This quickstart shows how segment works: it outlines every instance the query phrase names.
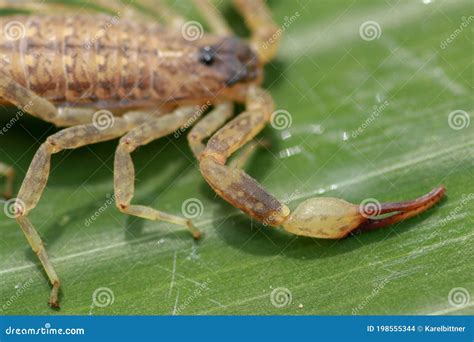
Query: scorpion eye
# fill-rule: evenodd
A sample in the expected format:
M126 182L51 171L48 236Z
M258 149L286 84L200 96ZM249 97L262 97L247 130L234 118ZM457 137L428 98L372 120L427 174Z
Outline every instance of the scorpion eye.
M199 61L203 64L209 66L213 64L215 59L214 56L215 56L215 52L213 48L211 46L207 46L203 48L200 51Z

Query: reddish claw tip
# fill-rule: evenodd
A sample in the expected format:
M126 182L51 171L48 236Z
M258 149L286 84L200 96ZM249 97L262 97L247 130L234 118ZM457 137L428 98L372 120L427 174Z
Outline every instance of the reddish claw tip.
M49 304L51 307L51 308L55 309L59 309L60 307L59 302L58 300L54 301L51 301L50 299Z
M390 216L378 219L374 217L370 217L355 230L353 232L355 233L362 232L384 227L415 216L435 205L444 195L446 190L444 186L437 187L425 195L414 200L388 203L382 203L378 209L376 215L377 216L385 214L394 214ZM364 207L362 206L359 208L361 215L366 216Z
M50 298L48 304L54 309L60 309L58 296L59 294L59 281L54 281Z

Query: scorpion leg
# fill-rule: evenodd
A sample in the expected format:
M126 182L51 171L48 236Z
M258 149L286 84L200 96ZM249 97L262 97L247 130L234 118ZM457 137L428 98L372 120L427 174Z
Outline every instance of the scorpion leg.
M0 176L2 176L6 177L6 185L5 189L4 194L3 193L4 198L11 198L13 193L13 186L15 174L13 167L10 166L0 162Z
M91 108L78 108L62 107L58 108L49 101L41 97L24 87L0 70L0 97L12 103L22 110L45 121L52 123L59 127L68 127L83 124L90 123L96 110Z
M0 70L0 98L2 98L13 104L22 110L45 121L53 123L58 114L56 107L50 102L24 87L14 80L8 75Z
M356 230L364 231L383 227L414 216L426 210L434 205L442 198L445 191L443 187L439 187L421 198L410 201L395 203L384 203L380 204L375 217L369 216L371 209L348 203L340 199L330 198L315 198L304 201L291 213L289 208L266 191L261 185L242 170L224 165L230 155L253 138L262 129L269 118L273 109L273 102L270 96L264 90L254 87L250 87L247 97L247 110L229 122L210 139L200 158L200 169L203 176L216 193L231 204L267 225L274 226L281 226L289 232L297 235L331 239L341 238ZM378 218L379 215L392 215L384 218Z
M99 9L98 6L92 10L92 7L85 3L73 2L70 4L55 2L42 1L20 0L0 0L0 7L24 11L29 12L32 14L45 14L43 15L54 13L70 14L72 15L77 14L78 6L81 6L81 11L91 10L95 12Z
M59 127L69 127L84 124L90 123L93 121L93 117L96 110L91 108L59 107L57 110L57 117L54 118L54 124Z
M129 19L138 21L147 18L143 14L134 7L132 3L125 4L120 0L96 0L93 5L98 5L102 8L107 10L112 15L119 17L124 17Z
M201 15L205 18L213 32L223 35L229 35L232 33L230 28L218 9L208 0L193 0Z
M224 123L233 115L233 104L230 102L225 102L216 105L214 109L208 113L205 117L195 124L187 136L188 142L193 153L198 160L201 153L204 151L205 147L204 140L209 137L225 124ZM242 148L244 149L240 155L229 164L233 167L242 168L242 167L250 157L254 151L256 147L263 145L265 143L254 141L252 141Z
M31 163L21 187L15 203L15 216L32 249L36 253L44 268L53 287L49 302L52 307L59 307L58 294L60 283L59 279L49 259L41 238L27 216L31 210L35 208L42 194L47 182L49 176L51 155L65 149L72 149L91 144L113 139L124 134L129 129L130 124L123 118L116 118L112 127L101 129L96 128L93 124L82 125L66 128L47 138L37 151Z
M25 0L0 0L0 8L9 8L28 12L37 13L44 13L46 10L46 8L50 8L51 4L45 4L44 1L39 2L35 3L31 1ZM55 6L55 9L57 9L57 6Z
M173 28L181 30L183 25L186 21L183 17L177 14L171 7L166 4L166 1L162 0L143 0L139 3L143 6L147 6L147 13L151 16L163 20L167 24Z
M20 109L43 120L54 124L59 127L66 127L90 123L96 110L91 108L76 108L62 107L58 108L49 101L39 96L21 85L0 70L0 97L10 102L15 105Z
M251 43L258 56L260 61L265 64L271 60L276 55L281 34L277 34L279 29L274 22L267 6L263 0L234 0L235 5L244 18L248 26L252 32L251 37Z
M30 0L0 0L0 7L13 9L30 12L33 14L41 14L45 15L53 13L57 13L73 15L77 14L80 9L81 14L85 12L88 13L95 14L99 13L111 16L124 17L133 20L142 20L146 16L139 11L131 4L125 4L118 0L96 0L95 2L75 1L68 2L70 3L54 1L39 1L35 2Z
M263 147L261 146L269 147L270 143L266 140L261 139L263 140L257 141L259 140L253 140L248 143L244 146L242 148L240 154L234 159L229 162L229 166L233 168L235 168L242 169L251 157L258 147Z
M134 188L135 172L131 154L135 149L161 137L163 137L182 127L196 115L194 107L182 107L167 115L149 120L143 124L133 129L127 134L121 138L115 154L114 171L114 182L116 205L121 212L127 214L152 220L161 220L184 226L188 228L196 240L200 237L200 233L194 226L190 220L162 212L147 206L137 205L132 205L131 203L134 193Z
M188 141L191 149L196 158L199 159L200 155L205 148L204 140L209 137L221 127L222 127L227 120L232 116L233 112L233 104L230 102L225 102L216 105L214 109L209 112L206 116L194 125L187 136Z

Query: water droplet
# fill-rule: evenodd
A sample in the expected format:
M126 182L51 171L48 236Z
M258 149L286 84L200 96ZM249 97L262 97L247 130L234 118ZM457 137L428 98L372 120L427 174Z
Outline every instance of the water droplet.
M69 215L65 215L63 216L62 216L59 222L59 226L63 226L67 225L70 221L71 217Z
M295 146L288 148L279 152L279 156L281 159L290 157L301 153L302 151L300 147L298 146Z
M310 127L311 133L316 134L320 134L324 133L324 128L323 126L318 124L319 125L311 124Z
M290 138L292 137L290 136L292 136L290 132L285 130L286 131L282 131L281 134L281 136L282 140L286 140Z
M197 253L197 248L195 244L193 244L191 252L186 259L189 260L195 261L200 259L200 257Z
M435 67L437 68L434 68L433 73L436 77L439 77L443 75L443 69L439 67Z

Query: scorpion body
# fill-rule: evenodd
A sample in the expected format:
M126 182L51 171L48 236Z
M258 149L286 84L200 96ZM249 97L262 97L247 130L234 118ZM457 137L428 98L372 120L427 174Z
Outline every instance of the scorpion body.
M262 73L254 54L248 45L236 38L207 35L198 40L185 39L179 31L167 29L155 23L139 23L129 20L121 20L118 26L112 17L100 16L33 16L0 18L0 68L23 87L56 104L75 105L88 105L100 108L147 107L164 103L180 104L210 101L215 102L217 97L222 98L229 94L228 85L244 80L258 81ZM17 29L12 24L21 25L22 35L16 39L12 39L13 32L4 31ZM212 61L206 58L210 53L214 54ZM214 63L213 68L208 67L210 62ZM238 99L243 100L242 94Z
M280 227L296 235L330 239L344 238L352 232L375 229L407 219L428 209L441 199L445 190L440 186L424 196L412 201L380 204L374 217L367 213L364 207L333 198L312 198L300 204L293 212L235 164L227 166L227 159L240 148L246 147L271 119L274 107L271 95L261 88L263 66L275 56L280 35L264 2L260 0L233 0L251 31L250 42L235 38L218 11L207 0L193 0L214 33L190 39L182 33L183 18L174 15L170 21L177 25L169 29L153 23L140 23L124 18L117 24L112 17L67 15L57 16L15 16L0 18L0 102L12 104L34 116L65 128L48 137L37 150L14 202L13 215L42 264L52 285L52 290L49 302L52 307L59 307L60 280L49 258L41 238L28 216L38 203L48 180L52 155L66 149L72 149L120 137L114 160L114 185L116 206L123 213L152 220L161 220L187 227L196 239L201 235L189 219L169 214L150 207L133 203L135 172L131 155L138 147L194 124L188 135L189 146L198 160L201 174L218 195L244 212L269 226ZM0 175L7 176L7 188L11 194L14 169L0 162ZM95 121L96 115L105 108L110 109L110 125L102 126ZM204 103L214 106L203 118L197 117L195 106ZM229 121L233 114L232 102L244 102L246 110ZM12 30L15 25L20 28L19 36Z

